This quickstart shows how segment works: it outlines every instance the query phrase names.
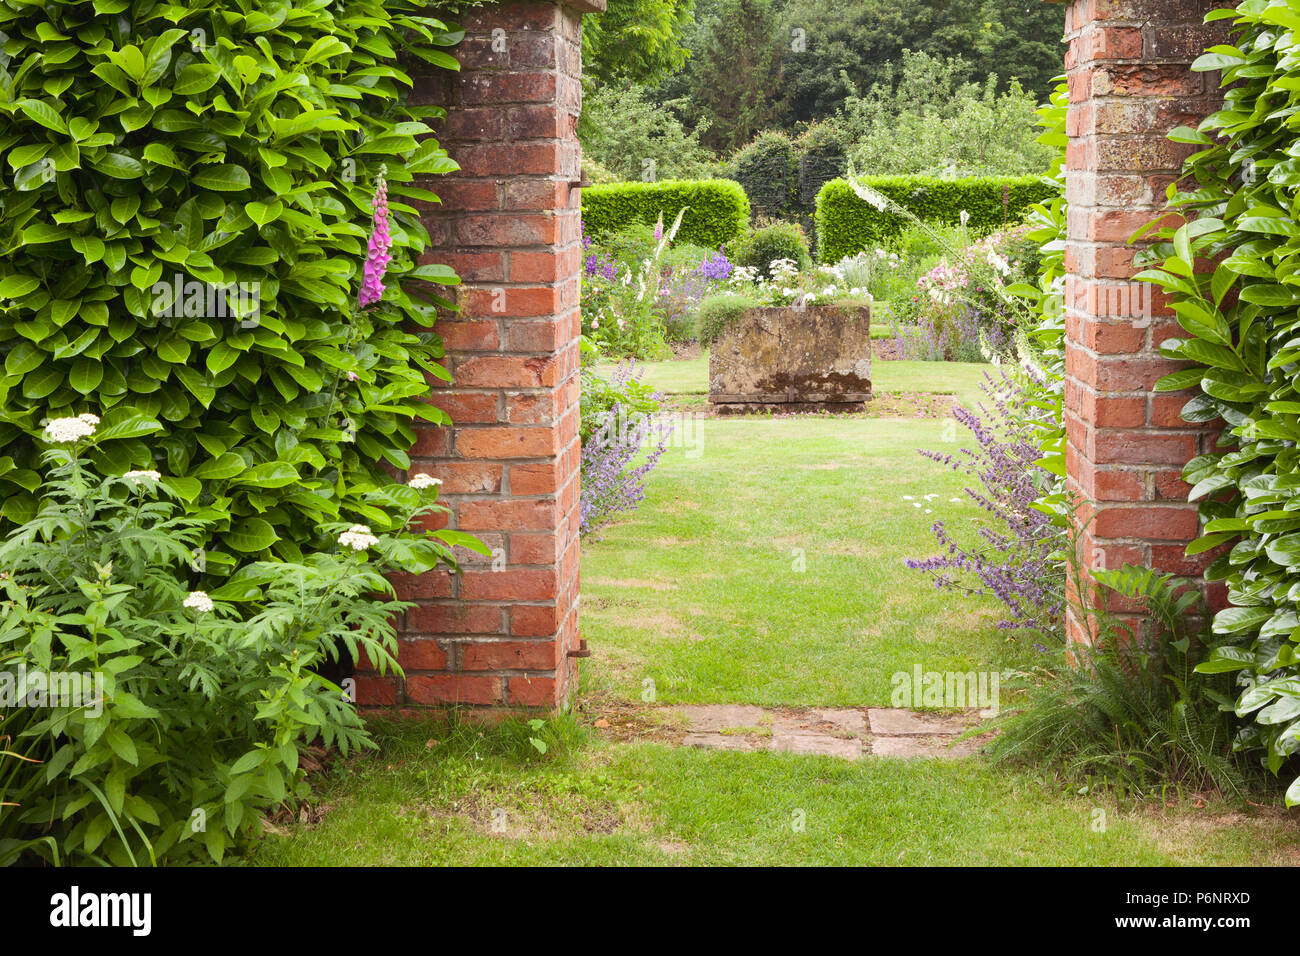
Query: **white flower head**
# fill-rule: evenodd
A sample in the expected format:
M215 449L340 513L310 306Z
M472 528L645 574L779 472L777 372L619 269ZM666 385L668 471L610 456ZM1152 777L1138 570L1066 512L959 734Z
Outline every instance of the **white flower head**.
M183 603L183 607L194 609L201 613L209 613L213 611L214 607L214 603L207 593L203 591L193 591L188 596Z
M343 533L338 539L340 544L359 552L378 544L380 540L372 534L368 526L358 524L352 526L348 531Z
M92 436L100 419L93 415L87 414L73 418L60 418L51 420L46 423L44 431L46 440L55 443L70 443Z
M143 479L147 479L154 482L160 481L162 476L158 471L150 469L146 470L134 470L126 472L122 477L136 485Z
M850 180L851 188L858 197L881 212L887 211L888 200L880 193L860 182Z
M409 486L416 489L424 489L437 486L442 484L442 480L427 474L422 473L414 476L408 482Z
M970 219L970 215L968 211L962 210L959 217L962 227L966 227Z

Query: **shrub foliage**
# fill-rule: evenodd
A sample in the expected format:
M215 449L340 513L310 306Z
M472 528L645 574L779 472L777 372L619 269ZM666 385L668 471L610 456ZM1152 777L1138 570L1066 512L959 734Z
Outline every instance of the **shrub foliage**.
M455 168L422 119L439 111L403 105L411 79L397 64L399 53L452 69L457 63L443 50L460 36L411 0L359 0L349 4L238 0L200 0L182 5L148 0L96 0L43 4L3 0L0 29L8 37L0 67L0 165L7 181L0 222L6 252L0 260L0 513L8 526L31 519L41 478L36 435L44 418L91 411L104 417L103 435L136 414L162 421L166 430L154 437L105 440L94 453L96 466L107 473L157 467L177 494L217 530L206 545L208 566L221 569L270 553L296 561L321 524L345 515L384 526L385 518L361 497L386 480L382 466L406 467L414 417L447 420L423 400L426 373L445 377L438 338L406 329L433 324L433 307L394 287L379 307L358 313L353 297L365 247L374 171L388 161L394 219L391 276L453 282L447 267L413 265L428 238L407 198L437 198L412 184L414 177Z
M1231 606L1216 615L1213 630L1229 639L1200 669L1213 672L1238 672L1241 693L1235 711L1255 721L1236 741L1238 748L1255 753L1272 772L1279 774L1300 748L1300 584L1295 580L1300 561L1300 342L1296 331L1300 324L1300 224L1295 189L1300 183L1293 112L1300 67L1289 51L1300 28L1300 14L1287 4L1250 0L1235 10L1213 11L1211 19L1236 18L1235 45L1215 46L1193 65L1200 71L1221 70L1226 89L1224 108L1205 119L1198 129L1180 128L1170 138L1204 147L1187 160L1184 171L1196 188L1170 198L1195 221L1163 236L1157 267L1140 274L1168 291L1185 336L1164 341L1161 353L1191 364L1157 383L1158 391L1194 390L1181 415L1189 422L1225 421L1225 432L1212 451L1192 460L1183 471L1204 522L1204 535L1188 548L1190 554L1221 550L1206 572L1209 579L1226 581ZM1291 769L1287 803L1300 803L1300 780Z

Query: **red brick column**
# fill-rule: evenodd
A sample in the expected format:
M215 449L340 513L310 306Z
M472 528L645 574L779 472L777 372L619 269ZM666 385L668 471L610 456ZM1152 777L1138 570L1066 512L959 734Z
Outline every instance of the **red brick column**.
M357 686L362 703L405 706L564 707L576 683L578 636L578 472L580 200L580 152L575 130L580 101L582 13L603 11L606 0L507 0L468 12L461 20L467 35L454 52L463 67L459 76L442 70L416 79L417 100L447 107L447 119L436 125L437 136L462 169L426 183L444 203L424 214L433 242L427 261L448 263L460 273L459 312L439 319L436 329L445 341L452 385L435 381L432 401L452 416L453 427L424 427L412 452L412 473L426 472L442 479L442 500L454 508L448 525L480 536L494 552L487 558L462 550L463 574L432 573L399 581L402 597L419 602L402 623L399 657L406 680L359 677Z
M1069 488L1082 500L1082 559L1087 569L1114 568L1129 563L1196 576L1203 570L1203 561L1184 557L1185 544L1198 533L1198 518L1180 476L1182 466L1212 442L1212 431L1183 422L1179 414L1189 395L1152 392L1156 380L1179 366L1159 356L1159 343L1182 333L1156 288L1128 281L1136 272L1131 234L1164 211L1166 187L1176 180L1183 160L1191 149L1169 141L1165 134L1178 125L1195 126L1219 104L1218 75L1192 72L1188 65L1225 32L1221 23L1207 28L1202 22L1212 0L1073 0L1066 12L1069 89L1067 191L1070 206L1066 258L1067 377L1065 394ZM1074 621L1071 636L1083 637Z

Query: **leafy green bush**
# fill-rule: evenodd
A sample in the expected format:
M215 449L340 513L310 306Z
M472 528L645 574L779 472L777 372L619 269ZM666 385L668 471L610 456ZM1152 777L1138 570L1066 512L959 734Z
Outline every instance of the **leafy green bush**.
M1157 266L1138 275L1163 287L1186 334L1163 342L1161 353L1190 365L1156 383L1157 391L1193 391L1181 414L1190 423L1225 421L1221 437L1183 469L1192 500L1199 501L1204 535L1188 547L1189 555L1219 550L1205 576L1226 582L1230 606L1216 615L1213 627L1228 643L1201 666L1204 671L1237 673L1236 713L1254 721L1235 744L1290 781L1286 804L1300 804L1296 754L1300 749L1300 587L1295 576L1300 560L1300 353L1296 336L1300 313L1295 274L1300 264L1300 226L1294 192L1300 181L1300 160L1293 159L1297 135L1285 109L1300 78L1300 66L1281 39L1300 27L1300 17L1285 4L1253 2L1210 13L1209 19L1235 18L1234 45L1215 46L1192 66L1199 71L1221 70L1226 93L1223 109L1206 118L1197 129L1177 128L1169 138L1203 147L1185 161L1183 181L1195 186L1171 200L1193 222L1164 235L1154 251Z
M1035 139L1036 91L1026 91L1014 78L986 75L982 82L969 82L971 65L960 57L934 57L922 52L904 52L900 70L888 63L866 96L849 96L836 122L847 129L852 146L849 157L858 172L869 175L918 175L958 177L1037 174L1046 170L1052 152Z
M788 218L796 214L799 201L799 164L797 152L789 136L779 131L766 131L734 154L728 164L729 175L740 183L749 199L754 215Z
M442 111L403 105L411 79L396 63L400 52L452 70L457 64L443 49L461 37L412 0L262 5L210 0L167 6L148 0L100 0L90 3L0 5L8 64L0 110L0 154L14 178L0 213L6 251L0 263L0 515L9 527L31 520L38 504L40 419L94 409L110 424L138 413L165 425L157 436L107 439L92 451L94 465L106 474L156 466L213 539L202 544L210 571L224 574L240 563L271 554L296 562L332 521L358 519L381 526L386 519L364 497L390 481L384 467L407 468L413 418L448 419L427 403L426 374L445 379L438 337L406 329L433 324L434 310L394 284L378 308L357 310L353 293L365 249L374 173L381 160L392 164L392 278L457 282L446 266L414 266L428 237L408 199L436 199L412 179L455 168L422 120Z
M756 269L765 277L771 278L771 262L786 259L794 262L800 271L810 268L812 263L807 239L801 227L794 223L777 221L761 226L737 240L727 244L726 251L732 262L740 266Z
M864 177L865 184L925 221L957 225L964 211L968 216L968 227L975 234L984 234L1021 220L1032 205L1053 198L1055 188L1041 177L985 177L965 179L942 179L914 176ZM899 232L904 222L889 211L877 209L858 197L847 180L837 179L825 184L817 196L816 226L819 262L831 262L882 243Z
M844 176L848 167L848 152L852 142L851 134L842 124L832 121L813 122L795 141L794 146L798 155L799 176L797 200L799 217L811 221L815 213L816 197L826 182Z
M740 319L746 311L761 306L758 301L748 296L725 292L711 295L702 300L697 311L697 323L700 342L706 345L712 343L724 331Z
M192 551L214 533L210 517L185 515L179 497L154 470L101 478L92 463L94 418L51 421L38 512L0 545L0 653L8 699L30 707L30 717L17 721L17 750L40 763L0 764L0 795L19 806L0 815L0 862L31 857L79 865L185 863L206 855L217 861L261 832L262 816L306 793L299 757L300 746L317 739L344 752L370 743L349 694L317 673L344 648L353 657L362 651L380 672L396 667L393 616L411 605L394 601L386 572L430 567L449 556L444 532L388 535L345 522L325 522L321 529L334 545L299 562L252 562L211 594L198 590ZM401 528L441 507L427 478L366 494L366 508L393 515L390 523ZM149 436L163 429L157 421L137 419L118 424L117 435Z
M681 241L714 249L742 234L749 222L750 205L742 187L734 181L717 179L695 181L633 182L592 186L583 190L582 205L583 222L589 235L597 239L638 222L652 225L657 221L672 222L681 210L686 209L678 236Z

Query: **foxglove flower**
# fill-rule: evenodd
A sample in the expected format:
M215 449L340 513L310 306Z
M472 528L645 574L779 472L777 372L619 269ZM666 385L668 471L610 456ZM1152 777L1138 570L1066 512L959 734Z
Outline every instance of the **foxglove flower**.
M384 293L383 277L390 260L391 239L388 212L386 166L381 166L377 181L373 204L373 228L368 244L358 304L362 308L379 301Z

